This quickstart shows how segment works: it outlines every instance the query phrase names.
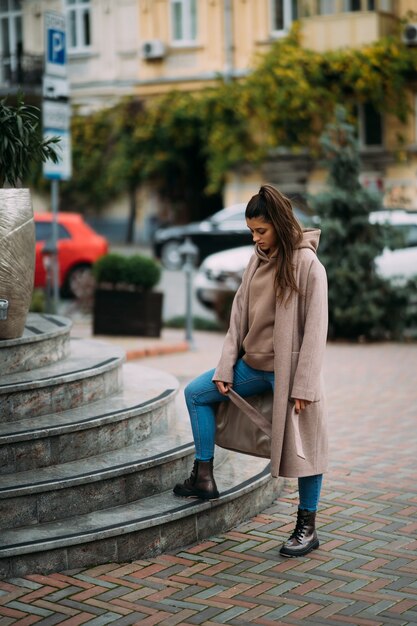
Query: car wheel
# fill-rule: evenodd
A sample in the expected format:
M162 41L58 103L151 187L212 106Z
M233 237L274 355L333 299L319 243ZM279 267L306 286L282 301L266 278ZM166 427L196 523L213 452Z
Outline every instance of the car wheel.
M61 294L63 298L71 299L75 298L80 300L84 298L89 294L94 292L94 282L91 265L86 264L82 264L71 269L66 278L63 286Z
M163 266L167 269L174 270L179 270L182 266L182 262L181 255L179 251L180 246L182 242L171 240L164 244L161 249L161 259Z

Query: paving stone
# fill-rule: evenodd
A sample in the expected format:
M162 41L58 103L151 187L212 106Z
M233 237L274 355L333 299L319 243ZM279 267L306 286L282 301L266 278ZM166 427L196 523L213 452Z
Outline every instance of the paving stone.
M417 504L414 485L417 450L409 435L415 429L417 392L410 372L417 371L417 344L350 345L328 344L325 374L329 396L331 467L325 477L318 521L321 548L301 559L282 560L274 546L292 529L297 501L296 481L290 480L278 501L230 533L216 534L203 542L173 551L169 558L152 556L137 563L137 576L119 564L107 564L104 568L76 570L59 579L67 588L45 591L53 584L47 579L22 577L9 589L0 581L0 618L16 624L31 616L22 609L17 617L10 605L19 600L11 596L15 588L37 591L45 586L44 600L57 603L56 615L32 616L45 622L59 615L59 607L74 610L88 623L105 624L106 613L118 615L114 621L121 626L140 623L148 618L154 623L178 624L304 624L333 626L352 625L356 626L417 624L417 584L413 569L417 563L413 509ZM93 589L91 597L110 604L114 602L131 612L125 615L98 607L72 599L68 589L75 594ZM208 513L204 522L209 530L213 520ZM105 580L114 567L114 583ZM8 593L11 601L2 605Z

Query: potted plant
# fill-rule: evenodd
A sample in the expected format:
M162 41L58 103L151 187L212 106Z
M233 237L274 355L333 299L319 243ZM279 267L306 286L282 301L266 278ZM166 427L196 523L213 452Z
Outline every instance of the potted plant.
M110 253L100 258L93 266L93 274L96 281L93 315L93 334L129 335L136 336L159 337L162 325L162 314L163 294L152 290L160 280L161 272L161 267L154 259L140 255L125 256L115 253Z
M0 339L12 339L20 337L23 333L27 315L30 305L33 288L35 257L35 233L31 198L29 189L18 188L34 161L45 161L50 158L55 163L59 159L55 145L59 141L58 137L43 139L40 134L39 125L39 110L35 107L25 105L20 95L16 106L7 105L5 98L0 101L0 276L0 301L1 305L0 330Z

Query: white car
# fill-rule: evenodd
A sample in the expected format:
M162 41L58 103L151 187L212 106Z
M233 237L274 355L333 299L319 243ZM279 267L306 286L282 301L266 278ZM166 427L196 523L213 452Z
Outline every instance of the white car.
M210 309L214 309L219 293L236 292L240 284L243 273L253 252L253 245L227 250L210 255L204 260L197 273L194 283L197 297L200 303ZM388 223L402 235L403 243L408 247L392 250L386 248L376 260L377 269L381 276L388 279L395 284L402 284L408 279L417 274L417 213L409 213L399 210L373 212L370 216L371 223Z

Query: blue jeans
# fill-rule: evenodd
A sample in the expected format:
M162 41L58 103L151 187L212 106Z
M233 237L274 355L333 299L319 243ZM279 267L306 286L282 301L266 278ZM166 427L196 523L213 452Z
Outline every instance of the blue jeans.
M209 461L214 455L216 421L215 416L215 405L219 402L230 401L226 396L220 393L212 379L215 370L213 369L199 376L189 383L185 389L185 398L190 418L196 452L196 459L202 461ZM233 389L243 397L265 392L269 389L274 389L274 373L255 369L246 364L243 360L239 359L234 368ZM298 478L301 508L313 511L317 509L321 489L322 475Z

